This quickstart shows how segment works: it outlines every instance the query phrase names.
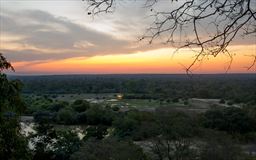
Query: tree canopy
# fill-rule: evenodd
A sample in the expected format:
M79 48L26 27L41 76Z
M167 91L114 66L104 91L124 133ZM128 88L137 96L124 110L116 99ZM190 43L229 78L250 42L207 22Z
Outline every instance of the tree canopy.
M0 53L0 159L29 159L29 153L26 140L20 135L19 130L19 124L17 114L24 110L24 104L20 97L20 93L21 89L19 81L14 81L16 80L11 81L7 79L7 76L2 72L9 69L14 70L11 64L6 60L4 56Z

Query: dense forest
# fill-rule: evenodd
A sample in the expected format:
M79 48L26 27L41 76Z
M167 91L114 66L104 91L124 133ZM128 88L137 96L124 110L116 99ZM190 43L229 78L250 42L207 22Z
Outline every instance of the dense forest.
M234 101L234 103L256 103L256 74L224 74L202 75L194 75L191 77L187 75L154 75L148 74L150 75L71 75L49 76L10 76L9 79L17 79L21 80L24 86L22 91L23 93L44 94L68 94L75 93L73 94L90 93L124 93L126 98L142 99L155 98L169 98L173 99L178 98L213 98L224 99Z

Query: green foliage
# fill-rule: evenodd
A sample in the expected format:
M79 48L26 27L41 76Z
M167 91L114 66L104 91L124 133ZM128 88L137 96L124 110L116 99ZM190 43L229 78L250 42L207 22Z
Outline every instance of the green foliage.
M139 122L137 120L129 118L130 117L126 117L122 119L117 119L115 120L113 126L114 124L115 130L115 134L119 137L123 138L128 136L132 136L135 131L135 129L136 131L139 124Z
M30 159L30 152L29 152L26 139L18 132L20 131L18 117L17 115L24 111L25 107L20 94L21 89L21 85L19 81L15 80L10 81L4 73L1 71L9 69L14 70L10 63L5 59L0 52L0 159L23 159L25 160Z
M89 140L81 147L79 151L74 153L71 157L71 160L145 160L147 159L141 148L130 142L120 141L109 139L100 141L96 140Z
M49 99L44 96L38 96L34 97L28 96L30 97L25 97L25 101L27 108L26 113L31 114L35 112L42 111L56 111L64 106L66 106L65 102L61 103L63 102L53 103L51 99Z
M70 156L80 148L81 142L78 137L76 133L70 130L56 131L53 126L48 123L39 123L37 127L34 129L38 132L30 137L34 147L33 159L38 160L46 160L44 159L51 160L69 160Z
M90 103L88 101L84 100L78 100L74 101L74 103L70 106L77 112L83 112L87 110L89 107L90 109Z
M114 116L114 112L109 108L103 107L99 105L93 105L95 106L91 106L86 112L87 122L88 125L98 125L100 124L109 126L110 124L111 126Z
M161 112L157 113L158 118L159 132L159 136L153 139L152 144L153 144L152 148L152 152L160 159L177 160L195 160L198 155L198 154L197 150L192 147L194 143L192 139L195 138L198 132L197 130L197 126L195 122L192 118L185 114L180 112L178 112L172 111L174 112L167 113L163 113Z
M190 140L184 139L180 139L176 141L174 141L166 139L159 138L155 138L152 142L151 152L154 154L154 159L158 159L163 160L163 159L170 160L197 160L198 158L198 149L197 151L194 147L193 149L193 144Z
M79 150L81 143L81 142L78 137L76 133L72 131L68 130L64 130L66 131L61 131L57 132L57 136L56 141L53 145L52 147L53 149L54 160L69 160L70 156L75 152Z
M74 112L72 108L64 108L60 110L57 114L57 119L58 123L67 124L73 124L75 120L75 116Z
M27 141L20 133L19 135L19 124L17 120L17 117L13 116L15 117L5 118L4 118L0 125L0 159L4 160L13 159L17 159L28 160L31 158L31 154L27 146L28 142Z
M160 126L161 132L167 139L176 140L182 138L191 138L198 134L198 127L195 120L193 118L186 114L182 112L173 111L171 112L164 113L160 111L160 112L157 113L158 119L158 125Z
M20 81L16 80L11 80L13 81L8 80L6 75L0 72L0 112L11 110L19 113L23 112L25 110L25 106L24 103L21 98L20 93L21 89L21 85Z
M174 99L178 97L183 98L216 98L230 100L240 103L245 103L256 104L256 92L255 94L256 86L255 75L251 74L234 74L230 75L206 75L194 76L192 80L186 75L98 75L94 76L92 75L60 76L19 77L25 85L23 92L26 93L38 93L51 94L68 93L66 94L75 93L73 94L82 93L124 93L124 98L131 99Z
M49 109L52 111L57 112L62 109L67 107L68 105L68 103L66 102L61 102L63 101L55 103L54 103L49 106Z
M99 125L97 126L89 126L86 130L86 136L83 138L86 140L90 138L95 138L99 140L104 138L105 134L106 136L108 132L107 131L108 127L107 126Z
M159 126L153 121L143 121L141 122L139 127L136 128L138 129L134 131L132 135L133 140L138 141L142 140L146 140L156 136L159 135Z
M201 153L200 155L200 159L203 160L246 160L246 157L248 157L244 154L239 146L233 143L232 139L228 136L227 135L216 132L210 131L211 132L207 132L206 139L205 138L206 143L200 146Z
M57 138L56 132L53 127L53 126L48 123L42 122L44 123L39 123L35 129L36 129L37 133L31 136L31 139L30 139L34 147L33 159L38 160L43 160L47 159L51 160L53 156L53 152L52 148L50 148L51 145L52 147L55 141L53 140Z
M251 132L256 130L256 126L255 119L253 119L242 109L234 107L227 107L229 108L217 109L213 109L208 111L204 114L202 122L204 127L209 128L216 129L221 131L225 131L231 134L236 133L243 134Z
M141 112L134 110L132 111L130 111L120 116L113 122L113 126L115 127L115 131L114 134L120 138L122 138L129 137L134 139L135 140L142 140L156 136L159 132L158 131L158 126L156 123L155 115L149 112Z
M1 52L0 55L0 72L2 72L4 70L8 70L9 69L13 71L14 71L14 69L11 64L11 63L6 60L6 59L2 54Z

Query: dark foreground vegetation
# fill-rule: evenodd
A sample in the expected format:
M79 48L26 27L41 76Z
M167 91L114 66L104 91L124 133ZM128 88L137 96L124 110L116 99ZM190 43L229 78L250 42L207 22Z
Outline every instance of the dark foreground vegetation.
M242 108L231 107L223 108L212 108L203 113L178 111L169 107L159 107L153 112L141 111L134 109L124 112L108 106L102 106L95 104L90 104L86 101L82 100L77 100L72 103L68 103L58 102L43 111L34 112L34 119L36 124L33 129L37 132L26 137L19 135L16 140L10 135L4 135L6 142L1 142L6 149L10 147L10 150L4 150L1 153L2 158L9 159L36 159L47 159L62 160L66 159L77 160L139 160L154 159L158 160L169 159L181 160L185 159L192 160L251 160L255 159L255 150L249 149L256 144L256 106L246 106ZM85 127L82 131L83 137L79 138L75 130L69 129L68 126L78 124ZM5 122L15 120L15 117L4 117ZM28 141L34 145L33 149L29 149L26 145ZM55 126L65 124L65 128L60 129Z
M256 82L255 75L201 75L194 79L189 79L184 75L112 75L90 76L56 76L12 77L8 79L2 72L0 84L1 89L0 96L1 113L0 118L0 159L43 160L256 160L256 144ZM218 104L211 104L203 110L196 110L191 101L194 97L207 99L218 98ZM33 116L33 120L27 124L32 124L33 131L25 135L20 124L21 116ZM136 103L136 107L130 107L124 108L113 103L123 102L127 103L142 100L149 109L154 102L155 106L153 110L141 109L141 103ZM96 96L92 101L85 99L78 99L79 95L92 93ZM63 95L72 93L72 97L68 99L61 99ZM100 93L111 94L112 98L99 96ZM10 65L3 65L0 69L9 69ZM123 93L123 97L114 97L119 93Z

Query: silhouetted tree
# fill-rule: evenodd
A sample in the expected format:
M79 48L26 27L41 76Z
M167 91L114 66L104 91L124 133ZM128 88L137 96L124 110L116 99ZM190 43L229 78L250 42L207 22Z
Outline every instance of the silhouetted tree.
M153 153L156 155L159 160L165 160L163 159L174 160L191 160L196 159L197 155L198 155L197 150L192 146L196 146L192 139L197 133L197 127L194 121L187 115L183 113L174 111L174 112L167 114L169 113L159 113L158 124L160 127L160 135L153 139L152 144L153 144L151 148Z
M6 75L2 72L5 70L14 70L10 63L4 58L0 52L0 159L30 159L30 154L28 148L26 139L20 134L19 118L19 114L24 110L24 104L20 97L21 85L19 81L12 81L8 80Z

